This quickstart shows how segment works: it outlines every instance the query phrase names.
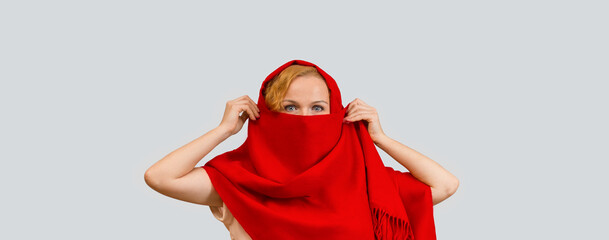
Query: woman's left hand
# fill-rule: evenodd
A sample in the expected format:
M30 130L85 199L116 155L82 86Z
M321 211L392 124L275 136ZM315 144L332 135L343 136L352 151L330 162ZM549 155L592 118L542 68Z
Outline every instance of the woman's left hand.
M372 140L376 143L378 139L379 139L385 135L381 127L378 115L376 109L362 101L361 99L357 98L350 103L346 113L344 120L349 122L353 122L361 120L365 120L368 124L367 128Z

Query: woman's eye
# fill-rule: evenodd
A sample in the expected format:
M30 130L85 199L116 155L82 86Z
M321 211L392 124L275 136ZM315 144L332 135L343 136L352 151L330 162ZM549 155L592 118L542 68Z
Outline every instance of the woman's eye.
M291 109L295 109L295 106L293 105L288 105L283 108L287 111L291 111Z
M322 111L325 109L321 106L317 105L313 107L315 111Z

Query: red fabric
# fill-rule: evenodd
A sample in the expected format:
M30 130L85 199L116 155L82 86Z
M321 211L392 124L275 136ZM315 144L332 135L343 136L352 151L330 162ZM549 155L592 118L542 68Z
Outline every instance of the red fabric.
M435 239L431 193L427 185L398 171L392 174L382 161L363 121L348 124L342 122L348 107L343 107L339 89L334 79L314 64L300 60L293 60L284 64L269 75L262 84L257 104L261 111L259 120L248 121L247 140L238 148L215 157L202 166L207 172L217 192L245 231L255 240L294 239L338 240L343 239L377 240L392 239ZM314 66L325 79L330 91L330 114L309 116L304 116L273 112L267 108L263 94L265 84L284 69L293 64Z
M433 208L428 208L427 205L433 205L431 191L430 187L418 180L408 172L402 172L386 166L386 170L391 177L400 195L401 199L409 218L416 239L436 239L435 231L435 227L433 215ZM424 206L424 210L420 208Z

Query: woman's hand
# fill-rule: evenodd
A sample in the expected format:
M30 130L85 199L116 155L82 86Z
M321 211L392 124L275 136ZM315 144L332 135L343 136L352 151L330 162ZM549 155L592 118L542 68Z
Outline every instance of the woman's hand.
M376 143L378 139L379 139L385 135L381 127L378 115L377 110L359 99L357 98L350 103L349 102L349 107L347 110L347 115L344 121L353 122L361 120L365 120L368 124L367 128L372 140Z
M259 113L260 111L255 103L247 94L238 98L231 100L226 103L225 111L221 122L219 125L220 128L224 128L228 131L233 135L240 131L240 130L247 119L255 120L260 117ZM243 112L243 114L239 114Z

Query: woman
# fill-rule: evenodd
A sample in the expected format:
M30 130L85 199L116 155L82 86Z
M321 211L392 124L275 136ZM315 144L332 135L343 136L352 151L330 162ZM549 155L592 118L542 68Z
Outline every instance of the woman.
M388 137L382 130L376 110L361 100L356 99L343 108L340 92L333 78L316 65L302 60L292 60L281 66L268 76L261 87L257 104L246 95L227 102L223 118L219 126L169 154L146 170L145 179L149 186L162 194L185 201L209 206L214 216L225 224L233 239L436 239L432 206L451 196L458 187L458 179L432 160ZM218 144L239 131L249 117L248 138L239 148L217 156L201 167L194 166ZM411 172L401 172L384 166L376 150L375 144Z

